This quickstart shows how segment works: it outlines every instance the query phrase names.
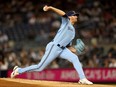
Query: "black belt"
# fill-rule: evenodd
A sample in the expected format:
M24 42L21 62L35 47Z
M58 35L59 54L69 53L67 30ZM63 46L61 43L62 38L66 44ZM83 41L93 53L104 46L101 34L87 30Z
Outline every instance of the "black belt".
M58 44L56 45L62 49L66 48L65 47L60 45L61 44ZM53 42L55 40L50 41Z
M58 44L56 45L62 49L66 48L65 47L60 45L61 44Z

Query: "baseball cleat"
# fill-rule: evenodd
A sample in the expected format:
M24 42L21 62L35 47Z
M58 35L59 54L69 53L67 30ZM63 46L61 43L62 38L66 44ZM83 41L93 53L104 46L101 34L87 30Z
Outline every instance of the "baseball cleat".
M15 66L13 70L13 72L12 72L10 77L13 78L18 75L19 75L18 70L18 66Z
M89 85L93 84L93 83L85 78L78 81L80 82L77 83L81 84L85 84Z

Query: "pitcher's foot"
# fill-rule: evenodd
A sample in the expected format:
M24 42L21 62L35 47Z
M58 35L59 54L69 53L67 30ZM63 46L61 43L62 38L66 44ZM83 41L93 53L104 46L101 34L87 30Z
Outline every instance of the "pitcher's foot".
M88 85L93 84L93 83L85 78L78 81L80 82L77 83L82 84L87 84Z
M15 78L15 76L19 75L18 70L19 69L18 66L15 66L12 73L11 72L11 76L9 77L14 78Z

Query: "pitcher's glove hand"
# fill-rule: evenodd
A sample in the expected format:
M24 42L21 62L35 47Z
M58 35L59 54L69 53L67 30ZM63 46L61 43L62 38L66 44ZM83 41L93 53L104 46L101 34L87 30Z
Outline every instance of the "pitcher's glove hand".
M85 45L83 41L81 39L77 39L76 42L75 48L77 52L77 54L82 54L83 53L85 49Z

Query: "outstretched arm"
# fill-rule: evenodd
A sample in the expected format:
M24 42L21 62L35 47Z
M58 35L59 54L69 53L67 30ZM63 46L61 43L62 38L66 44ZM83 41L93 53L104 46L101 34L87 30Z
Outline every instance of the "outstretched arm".
M44 11L49 11L49 10L53 11L58 14L58 15L63 16L66 14L65 12L57 8L50 6L45 5L43 8Z

